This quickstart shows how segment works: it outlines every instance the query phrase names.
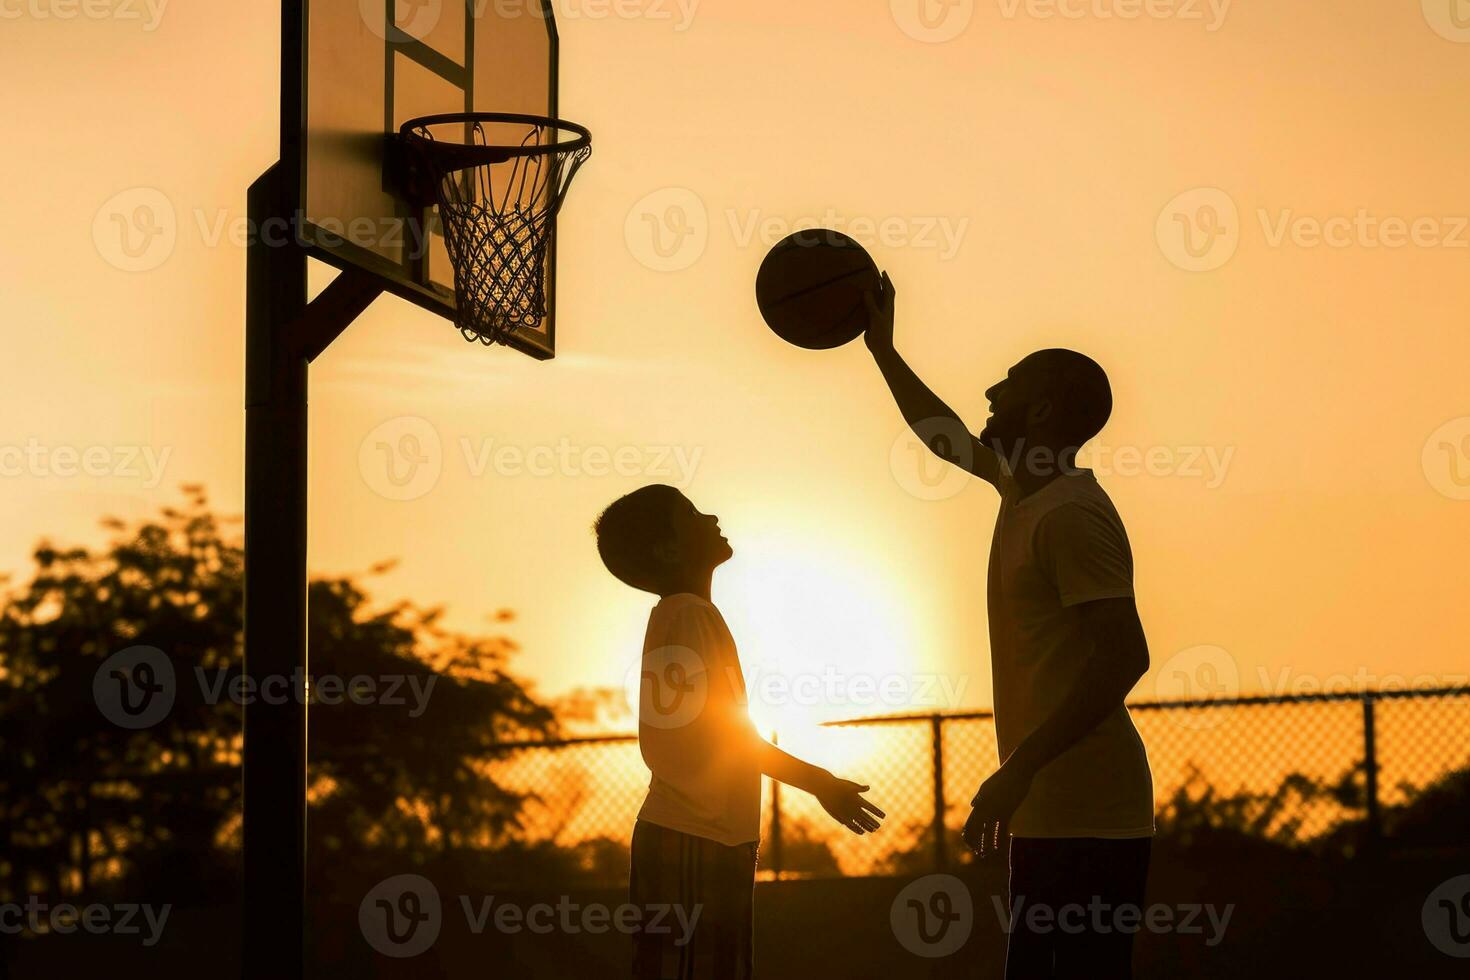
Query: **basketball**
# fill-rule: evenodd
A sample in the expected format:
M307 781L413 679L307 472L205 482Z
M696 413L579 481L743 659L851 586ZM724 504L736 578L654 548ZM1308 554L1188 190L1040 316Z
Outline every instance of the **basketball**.
M775 245L763 262L756 281L757 303L767 324L776 335L795 346L811 350L825 350L840 347L861 335L867 327L866 294L881 291L881 278L875 261L857 241L834 230L812 229L794 233Z

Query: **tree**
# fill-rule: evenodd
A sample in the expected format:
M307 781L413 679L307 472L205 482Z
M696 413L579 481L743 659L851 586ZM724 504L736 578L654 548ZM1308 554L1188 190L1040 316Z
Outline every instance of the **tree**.
M186 504L143 522L103 521L113 539L103 551L39 544L31 581L0 594L0 844L5 899L28 893L57 895L125 888L134 898L166 886L172 901L219 890L239 874L243 550L230 522L212 515L202 488L185 487ZM413 861L513 839L524 797L497 787L484 768L501 740L548 738L557 732L554 716L507 667L517 648L505 636L465 636L441 628L441 612L404 602L376 612L358 581L345 577L311 582L308 635L313 681L295 691L313 697L310 784L313 847L328 854L383 849ZM120 650L138 646L155 647L172 667L174 703L163 720L141 730L120 726L100 709L93 685L104 662Z

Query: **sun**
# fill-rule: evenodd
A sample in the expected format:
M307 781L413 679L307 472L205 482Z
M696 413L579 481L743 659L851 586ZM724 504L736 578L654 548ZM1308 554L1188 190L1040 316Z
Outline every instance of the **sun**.
M927 710L914 702L918 684L913 646L915 635L903 604L903 590L888 579L880 562L851 551L836 553L828 543L811 547L785 536L742 539L735 557L718 574L715 597L738 642L753 722L764 734L779 733L781 743L797 751L812 743L819 755L831 755L833 741L818 729L823 722Z

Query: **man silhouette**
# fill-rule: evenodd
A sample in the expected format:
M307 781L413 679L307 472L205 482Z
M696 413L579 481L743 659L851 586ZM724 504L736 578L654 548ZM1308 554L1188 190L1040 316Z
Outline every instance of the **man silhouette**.
M1106 980L1131 977L1132 934L1140 920L1153 832L1152 780L1144 747L1124 705L1124 698L1149 667L1148 649L1133 597L1131 549L1120 517L1090 471L1075 466L1078 449L1101 430L1112 410L1111 388L1101 366L1073 350L1043 350L1027 356L986 392L992 414L979 437L972 437L956 414L910 369L893 347L894 287L885 273L880 293L869 297L868 346L907 423L933 453L995 486L1002 498L990 553L988 603L996 731L1001 767L979 787L963 836L982 858L1009 842L1012 921L1005 968L1008 980L1073 977Z

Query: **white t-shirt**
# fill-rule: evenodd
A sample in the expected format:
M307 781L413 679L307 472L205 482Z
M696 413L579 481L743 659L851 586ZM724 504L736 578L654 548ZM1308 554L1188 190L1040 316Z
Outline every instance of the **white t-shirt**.
M1133 596L1133 563L1126 532L1114 506L1089 470L1065 474L1025 498L1017 499L1018 490L1003 467L1000 485L1002 499L990 555L988 597L997 744L1002 761L1055 710L1074 685L1093 650L1093 639L1083 630L1077 605L1095 600ZM1011 819L1011 833L1021 837L1136 838L1154 834L1152 780L1145 748L1126 708L1121 705L1096 728L1039 771L1024 802Z
M651 612L645 639L639 698L639 749L653 777L638 818L658 826L731 846L757 841L760 835L761 775L755 749L759 737L748 716L746 689L734 640L717 607L693 594L679 594L663 597Z

